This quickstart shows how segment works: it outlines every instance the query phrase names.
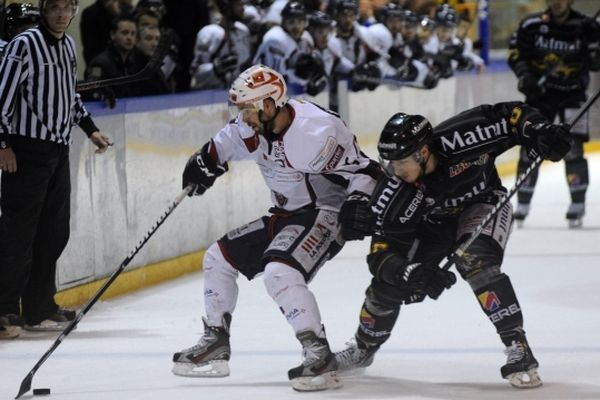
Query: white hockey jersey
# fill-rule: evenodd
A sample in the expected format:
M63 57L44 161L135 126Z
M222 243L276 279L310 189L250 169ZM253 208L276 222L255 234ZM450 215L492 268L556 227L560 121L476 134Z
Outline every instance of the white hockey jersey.
M373 175L373 165L371 160L360 152L354 136L348 129L343 121L335 114L309 102L290 100L288 104L292 111L293 119L287 130L279 135L277 140L270 142L262 135L258 135L247 125L241 121L232 121L213 137L212 142L221 164L229 161L253 159L259 167L265 181L271 192L272 203L277 207L291 212L307 206L338 211L348 194L354 191L359 191L369 194L373 191L376 181Z
M220 56L231 54L237 55L238 59L238 66L236 70L231 73L231 77L237 77L241 71L240 65L248 64L251 57L250 40L250 33L248 28L243 23L236 21L232 30L228 32L221 26L217 24L208 25L202 28L197 34L194 52L194 58L190 67L193 80L192 87L198 89L227 88L231 82L227 82L216 76L213 70L213 60Z
M254 60L255 64L260 63L274 69L285 77L289 86L297 85L304 87L306 81L299 78L295 75L294 70L296 59L301 53L310 53L314 46L312 38L309 33L305 30L298 41L291 36L280 26L273 26L264 36L262 42L256 53Z

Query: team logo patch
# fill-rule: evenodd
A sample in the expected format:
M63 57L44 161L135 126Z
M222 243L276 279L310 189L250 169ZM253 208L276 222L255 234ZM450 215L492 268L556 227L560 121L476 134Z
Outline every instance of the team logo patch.
M499 309L501 303L498 297L494 291L487 291L477 296L480 302L484 309L488 311L493 312Z
M375 325L375 319L364 309L362 309L360 315L360 321L361 325L365 326L371 329L373 329Z

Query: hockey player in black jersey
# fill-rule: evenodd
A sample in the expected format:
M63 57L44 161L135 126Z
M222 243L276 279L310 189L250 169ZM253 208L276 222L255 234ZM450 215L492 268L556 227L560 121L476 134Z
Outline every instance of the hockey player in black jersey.
M422 301L426 295L434 299L457 281L454 274L437 266L440 262L475 232L479 224L506 193L494 164L497 156L515 145L523 145L533 156L558 162L570 149L568 130L564 125L552 125L536 110L519 101L475 107L443 122L433 129L427 119L419 115L396 114L389 119L382 132L378 145L379 154L386 165L388 176L379 181L370 201L347 201L339 213L343 237L349 241L373 234L367 262L373 277L360 313L358 329L348 348L336 354L340 371L369 366L377 350L390 336L402 305ZM543 384L537 373L538 364L526 340L521 309L509 277L501 271L504 250L512 227L512 208L508 201L455 264L460 276L469 283L483 311L493 324L506 348L507 360L500 373L515 387L535 387Z
M512 36L510 46L509 64L518 78L518 88L525 95L527 103L537 108L551 121L558 115L560 122L566 122L586 99L586 91L589 81L589 71L600 70L600 53L599 49L600 29L594 20L571 8L574 0L547 0L548 7L546 11L528 16L520 24L518 29ZM589 140L589 125L587 115L571 131L573 138L573 146L565 158L565 169L571 197L571 203L566 214L570 227L580 226L585 210L585 196L589 181L587 161L584 157L583 143ZM518 193L518 206L514 216L520 225L527 215L538 175L537 169L530 176ZM518 174L522 173L532 164L523 149L518 166Z

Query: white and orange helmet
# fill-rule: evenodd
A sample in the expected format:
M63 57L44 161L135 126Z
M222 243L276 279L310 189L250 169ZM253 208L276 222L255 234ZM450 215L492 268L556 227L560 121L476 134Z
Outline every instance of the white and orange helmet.
M229 102L239 108L245 107L250 105L259 110L263 110L263 99L272 98L278 108L286 104L288 100L287 91L287 86L282 75L273 69L263 65L259 64L247 69L240 74L233 83L229 91Z

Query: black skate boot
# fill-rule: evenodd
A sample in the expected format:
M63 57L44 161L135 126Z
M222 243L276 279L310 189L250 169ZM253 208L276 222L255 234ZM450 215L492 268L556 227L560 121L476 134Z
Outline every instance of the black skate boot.
M582 226L582 220L585 213L585 203L574 203L576 202L570 204L566 214L566 218L569 224L569 228L578 228Z
M532 352L529 346L523 330L519 328L513 330L501 333L500 335L503 342L506 346L505 354L507 355L507 361L505 365L501 367L501 373L503 378L508 380L513 387L520 388L533 388L541 386L543 382L539 376L537 370L539 365Z
M347 372L358 369L364 371L364 369L372 364L376 352L379 348L379 346L370 346L357 338L352 338L346 343L347 348L334 354L338 364L338 373Z
M524 223L524 221L528 215L530 207L530 203L518 203L515 211L513 214L513 216L516 222L518 228L522 228Z
M204 334L196 345L178 352L173 355L173 359L174 365L172 371L175 375L191 377L224 377L230 374L228 363L231 354L229 338L230 338L230 331L231 315L227 313L223 316L223 327L209 326L206 319L203 317L204 327Z
M326 338L319 338L313 331L305 331L297 334L297 338L301 342L303 349L303 356L304 360L300 366L293 368L288 371L288 376L294 389L298 391L315 391L338 388L342 386L336 372L337 368L337 363L334 355L331 351Z

